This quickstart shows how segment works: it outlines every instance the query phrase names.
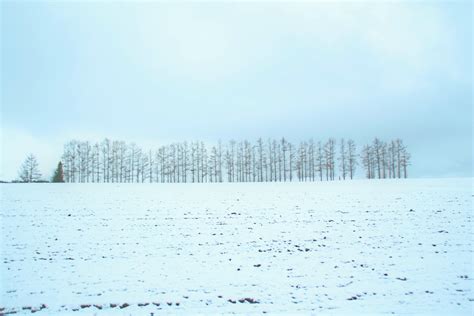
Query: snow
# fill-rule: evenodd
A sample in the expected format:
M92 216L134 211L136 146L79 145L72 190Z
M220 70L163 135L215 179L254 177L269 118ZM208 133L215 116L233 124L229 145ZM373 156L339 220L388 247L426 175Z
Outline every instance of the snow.
M3 312L31 313L28 307L40 310L40 314L105 314L119 315L249 313L397 314L468 315L474 313L473 265L472 178L455 179L364 180L306 183L137 184L1 184L1 305ZM110 303L131 305L123 308L110 307ZM238 302L243 298L255 299L258 303ZM101 308L83 306L96 303Z

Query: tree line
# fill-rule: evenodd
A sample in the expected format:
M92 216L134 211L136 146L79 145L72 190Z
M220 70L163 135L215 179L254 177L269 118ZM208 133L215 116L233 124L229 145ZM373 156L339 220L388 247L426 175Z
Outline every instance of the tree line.
M294 144L284 138L278 139L259 139L253 143L247 140L239 141L232 140L224 144L220 141L213 145L208 145L201 141L180 142L162 146L155 150L145 150L135 144L107 138L100 142L95 142L72 140L65 144L62 158L55 173L55 178L65 182L126 183L158 182L163 183L241 182L327 181L353 179L358 166L362 168L367 179L398 178L407 178L410 155L401 139L396 139L386 142L376 137L371 143L364 145L358 154L354 140L336 139L331 138L325 141L316 141L312 139Z

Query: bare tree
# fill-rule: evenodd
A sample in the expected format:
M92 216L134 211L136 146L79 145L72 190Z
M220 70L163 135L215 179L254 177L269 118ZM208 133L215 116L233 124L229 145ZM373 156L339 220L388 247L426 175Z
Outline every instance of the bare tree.
M347 143L347 159L350 178L351 179L353 179L355 172L357 164L356 147L355 143L354 141L350 139Z
M29 183L39 181L41 177L41 173L39 171L39 166L36 158L33 154L29 154L21 166L19 172L19 177L21 181L21 182L25 182Z
M289 181L292 182L293 180L294 161L294 149L292 143L288 142L287 144L289 155L288 171L289 173Z
M348 154L346 150L346 146L345 139L343 138L340 140L339 149L340 147L339 158L341 175L344 181L346 178L346 177L348 170L348 165L347 167L348 161L347 156Z
M325 168L326 165L324 160L323 149L321 142L319 141L317 145L317 154L316 158L317 164L317 170L319 174L320 181L324 180L323 179L323 172Z
M408 177L408 173L407 169L410 164L411 155L408 152L406 147L404 146L401 152L400 159L400 163L401 167L403 170L403 177L406 178Z
M372 148L374 156L375 156L375 161L376 165L377 173L379 180L382 176L382 165L383 167L382 158L382 142L377 138L375 138L373 142Z
M257 181L262 182L264 181L264 176L263 178L264 170L264 148L263 141L260 137L257 141L257 149L258 157L256 161L258 173Z
M373 156L372 151L373 153L372 147L368 145L365 145L361 153L362 163L366 171L366 176L369 180L370 179L374 178L373 171Z
M217 174L218 178L218 182L223 182L223 152L222 143L219 139L218 143L217 150L216 156L217 154L217 167L218 169Z
M326 143L324 147L325 160L326 164L326 180L334 180L335 178L335 148L336 142L334 139L330 138Z
M309 180L311 181L315 181L316 168L316 164L315 145L314 140L311 138L308 143L308 167L309 171L308 172Z

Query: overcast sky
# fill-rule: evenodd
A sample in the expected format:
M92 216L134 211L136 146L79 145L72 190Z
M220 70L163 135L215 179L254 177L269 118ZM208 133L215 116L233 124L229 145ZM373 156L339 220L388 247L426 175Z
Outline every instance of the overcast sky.
M199 139L210 142L219 140L285 136L294 141L335 137L353 138L360 145L376 136L387 140L397 137L403 138L413 156L411 176L419 177L472 176L472 1L458 2L379 3L371 2L303 3L277 2L189 3L63 2L23 3L2 1L1 30L1 180L12 180L27 153L33 152L38 157L43 174L49 178L61 155L64 143L70 139L99 140L105 137L136 142L146 148L175 141Z

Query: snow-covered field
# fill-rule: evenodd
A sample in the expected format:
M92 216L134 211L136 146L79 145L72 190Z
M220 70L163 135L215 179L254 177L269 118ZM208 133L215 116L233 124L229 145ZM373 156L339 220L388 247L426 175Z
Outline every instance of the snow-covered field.
M426 180L365 180L325 183L180 184L7 184L1 185L1 302L2 312L30 313L30 308L42 314L103 314L126 315L248 313L407 314L471 315L474 303L472 179L430 179Z

